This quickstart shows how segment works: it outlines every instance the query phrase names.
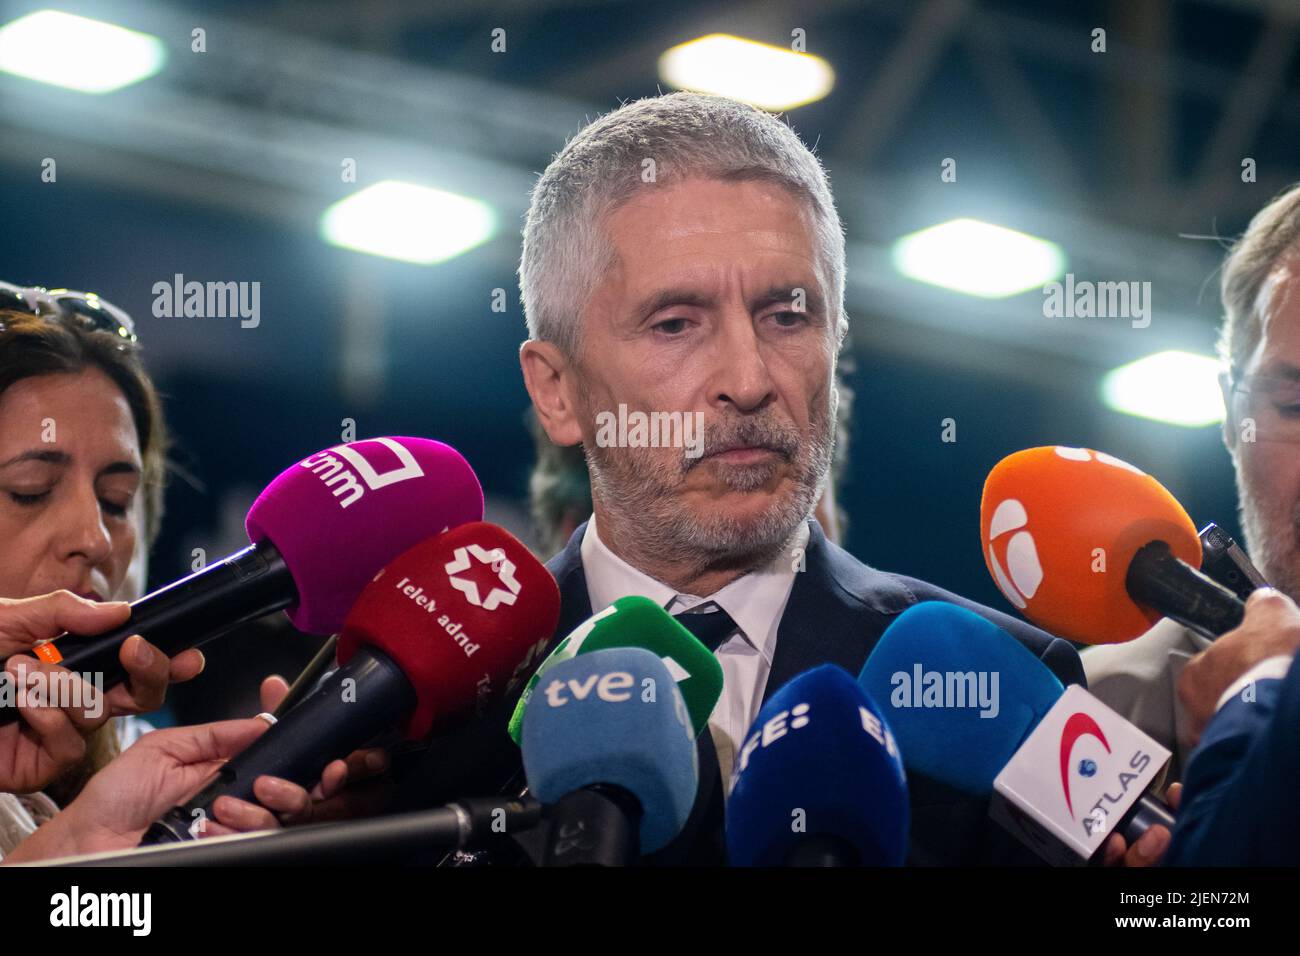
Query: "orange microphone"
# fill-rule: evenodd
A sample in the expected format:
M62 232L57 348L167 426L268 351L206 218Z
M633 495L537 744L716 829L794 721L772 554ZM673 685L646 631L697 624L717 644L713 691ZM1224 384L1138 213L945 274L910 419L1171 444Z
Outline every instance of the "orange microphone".
M1058 635L1084 644L1121 643L1141 635L1162 617L1168 617L1211 639L1239 625L1245 610L1241 600L1198 570L1202 559L1201 543L1190 517L1162 484L1131 464L1101 452L1063 446L1046 446L1019 451L998 462L985 482L981 506L981 543L987 567L1004 596L1035 624Z

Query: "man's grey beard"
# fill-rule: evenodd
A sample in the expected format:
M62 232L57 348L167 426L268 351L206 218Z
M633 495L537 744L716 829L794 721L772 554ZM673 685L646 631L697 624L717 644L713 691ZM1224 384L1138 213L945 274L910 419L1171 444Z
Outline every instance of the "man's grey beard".
M585 447L594 493L605 507L637 528L632 546L637 554L652 556L655 562L702 569L731 567L748 571L766 564L776 557L799 526L813 512L830 470L834 444L834 411L824 409L811 421L811 439L805 443L796 427L769 415L728 418L704 427L704 457L668 459L645 454L649 449ZM705 467L712 452L740 446L770 448L793 466L794 491L779 498L757 519L742 521L720 511L694 515L685 512L680 503L681 486L691 469ZM771 480L782 462L767 463L722 471L722 480L734 491L755 491Z
M1300 521L1300 506L1293 508L1289 513L1278 515L1271 514L1267 502L1254 494L1238 466L1236 473L1240 517L1248 555L1268 583L1295 600L1300 600L1300 582L1297 578L1296 569L1297 544L1295 530Z

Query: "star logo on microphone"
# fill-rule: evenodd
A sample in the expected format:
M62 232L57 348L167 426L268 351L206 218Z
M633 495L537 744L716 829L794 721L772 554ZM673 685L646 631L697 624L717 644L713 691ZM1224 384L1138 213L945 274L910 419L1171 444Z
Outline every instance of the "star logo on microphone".
M453 560L444 565L452 587L463 593L469 603L491 612L502 604L513 605L522 587L515 577L516 565L507 559L501 549L486 550L478 545L473 544L455 549ZM461 573L470 570L473 562L490 567L501 587L492 586L485 599L481 597L478 585L468 577L456 577Z

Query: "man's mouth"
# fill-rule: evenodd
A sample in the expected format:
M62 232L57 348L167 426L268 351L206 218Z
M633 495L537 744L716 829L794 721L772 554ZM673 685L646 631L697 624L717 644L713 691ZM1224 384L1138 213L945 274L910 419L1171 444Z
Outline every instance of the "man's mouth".
M765 462L775 457L782 457L781 453L771 448L760 446L741 446L711 453L706 457L726 464L741 465L755 464Z

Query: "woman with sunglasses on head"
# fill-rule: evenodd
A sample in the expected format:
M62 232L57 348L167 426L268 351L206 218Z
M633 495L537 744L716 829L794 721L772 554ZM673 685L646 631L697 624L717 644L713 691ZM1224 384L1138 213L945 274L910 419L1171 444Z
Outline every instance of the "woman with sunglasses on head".
M130 611L121 602L138 597L143 585L142 558L160 526L166 438L158 394L142 365L133 324L128 314L93 295L0 285L0 655L10 676L58 669L27 655L34 643L70 629L94 634L124 623ZM119 753L113 721L86 708L20 708L22 720L0 726L0 858L73 799ZM170 659L137 635L125 642L120 656L129 680L104 694L106 716L140 713L162 706L168 682L187 681L203 671L203 656L196 648ZM88 792L81 817L121 814L175 796L158 790L184 783L176 742L210 730L181 728L168 732L156 764L168 765L170 780L151 787L139 774L140 754L130 780L110 774L112 800ZM265 807L223 797L212 833L278 826L275 810L287 821L310 812L311 797L293 783L265 778L257 792ZM347 774L340 761L326 774L331 790L338 790ZM283 680L269 679L263 690L264 705L283 693Z

